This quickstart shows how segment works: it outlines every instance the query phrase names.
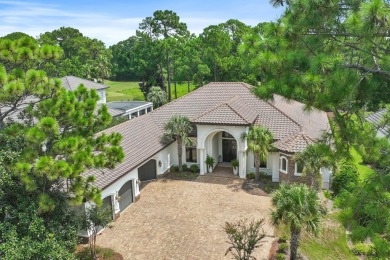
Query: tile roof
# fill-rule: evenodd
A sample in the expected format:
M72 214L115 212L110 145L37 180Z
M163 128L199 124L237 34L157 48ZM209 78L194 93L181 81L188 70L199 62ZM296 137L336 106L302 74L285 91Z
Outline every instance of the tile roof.
M387 110L386 109L382 109L366 117L366 120L372 123L377 127L380 125L382 120L383 120L384 114L385 114ZM388 136L390 132L390 126L387 125L379 128L378 127L378 131L379 131L386 136Z
M110 87L103 84L88 80L73 76L66 76L62 78L61 77L63 87L64 87L69 90L73 91L77 89L77 87L81 84L83 84L85 88L89 89L93 89L97 90L109 88Z
M303 129L311 139L320 138L323 131L328 131L329 125L326 113L318 110L304 111L304 104L294 101L287 101L276 94L272 102L259 99L252 91L253 87L247 84L238 82L212 82L147 114L105 130L106 133L117 132L123 136L122 145L125 155L124 161L113 170L97 170L89 171L84 175L96 175L96 185L101 188L105 188L118 179L144 162L158 152L166 147L160 141L164 125L173 115L180 115L188 117L191 122L202 121L212 124L238 122L242 123L249 122L266 127L273 133L276 141L298 133ZM214 113L218 111L232 117L227 119Z
M273 144L275 148L279 149L279 150L291 153L295 153L303 150L310 144L314 143L313 139L303 132L302 132L289 136L277 141Z

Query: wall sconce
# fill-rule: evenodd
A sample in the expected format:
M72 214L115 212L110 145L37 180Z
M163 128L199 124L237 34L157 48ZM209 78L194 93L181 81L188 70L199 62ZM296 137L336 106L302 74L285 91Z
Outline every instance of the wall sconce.
M136 183L138 186L141 184L141 181L138 179L137 178Z
M159 167L163 166L162 165L162 163L160 159L158 163Z

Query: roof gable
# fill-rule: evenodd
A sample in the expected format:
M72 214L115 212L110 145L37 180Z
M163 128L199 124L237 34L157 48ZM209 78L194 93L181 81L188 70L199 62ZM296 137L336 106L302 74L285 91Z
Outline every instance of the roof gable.
M63 85L67 90L73 91L77 89L80 84L83 84L85 88L89 89L93 89L97 90L109 88L109 86L89 80L88 80L73 76L66 76L62 78L61 78Z
M309 145L315 142L308 135L303 132L301 132L294 135L286 137L278 141L273 144L275 148L279 149L279 150L291 153L295 153L303 150Z

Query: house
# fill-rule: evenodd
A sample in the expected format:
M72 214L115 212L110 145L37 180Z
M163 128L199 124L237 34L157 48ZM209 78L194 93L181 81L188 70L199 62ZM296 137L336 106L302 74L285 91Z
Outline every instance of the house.
M101 188L103 201L114 209L114 215L117 215L133 202L137 200L140 194L139 187L140 182L153 179L169 170L171 166L178 164L176 141L166 144L160 143L164 125L173 115L180 115L188 117L194 129L190 136L196 143L192 146L183 148L184 164L199 164L201 175L207 174L205 160L207 155L212 156L215 162L214 167L221 162L230 162L234 159L239 159L239 178L245 178L247 173L254 171L254 156L247 148L247 142L241 138L242 133L247 132L250 126L255 125L266 127L273 133L275 140L274 145L277 150L269 153L267 160L261 167L263 171L269 174L274 182L285 181L301 181L301 166L296 164L292 156L320 138L324 132L330 132L330 127L326 113L316 109L306 111L303 104L293 100L289 101L275 94L272 101L260 100L252 91L252 86L244 83L226 82L215 82L206 85L143 116L115 126L104 131L108 133L117 132L123 136L122 145L125 155L124 161L113 169L97 169L86 172L85 176L92 175L96 177L95 185ZM323 188L329 188L331 172L326 169L322 169Z
M390 135L390 126L388 125L382 126L381 124L384 117L385 113L387 113L387 109L382 109L366 117L366 120L374 125L377 129L377 137L380 138L385 137L389 137Z
M99 105L106 104L108 108L108 111L112 117L125 117L131 119L147 113L153 110L153 105L151 102L141 101L128 101L110 102L106 102L106 89L110 87L103 84L73 76L66 76L61 78L63 87L71 91L76 90L80 84L83 84L88 90L92 89L96 90L100 98L98 102Z

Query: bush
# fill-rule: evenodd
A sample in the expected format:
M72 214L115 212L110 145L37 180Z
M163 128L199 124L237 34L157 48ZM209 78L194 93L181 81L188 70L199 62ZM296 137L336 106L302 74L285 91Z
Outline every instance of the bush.
M278 240L279 243L284 243L288 241L288 236L285 234L284 234L280 236Z
M187 171L188 169L188 168L187 164L183 164L182 167L183 171Z
M373 245L371 244L367 244L359 242L360 243L355 244L352 250L352 252L356 255L367 255L365 256L373 255L374 251L373 249Z
M332 199L332 195L331 192L327 191L329 190L325 190L323 191L325 198L330 199Z
M279 260L285 260L286 259L286 255L282 253L278 253L276 256L276 259Z
M255 178L255 173L253 172L249 173L248 173L246 177L248 180L254 180Z
M262 170L259 174L259 179L262 181L266 180L268 175L266 172L262 172Z
M179 167L176 165L172 165L170 168L170 172L175 173L179 171Z
M278 252L280 253L288 254L286 253L288 253L288 249L289 247L287 243L281 243L280 245L279 243Z
M199 166L196 164L194 164L190 166L190 170L194 173L198 173L199 171Z
M340 168L339 172L333 177L332 182L332 188L334 192L335 197L336 196L344 190L350 192L352 192L358 184L359 178L359 173L356 167L356 166L351 163L344 163Z

